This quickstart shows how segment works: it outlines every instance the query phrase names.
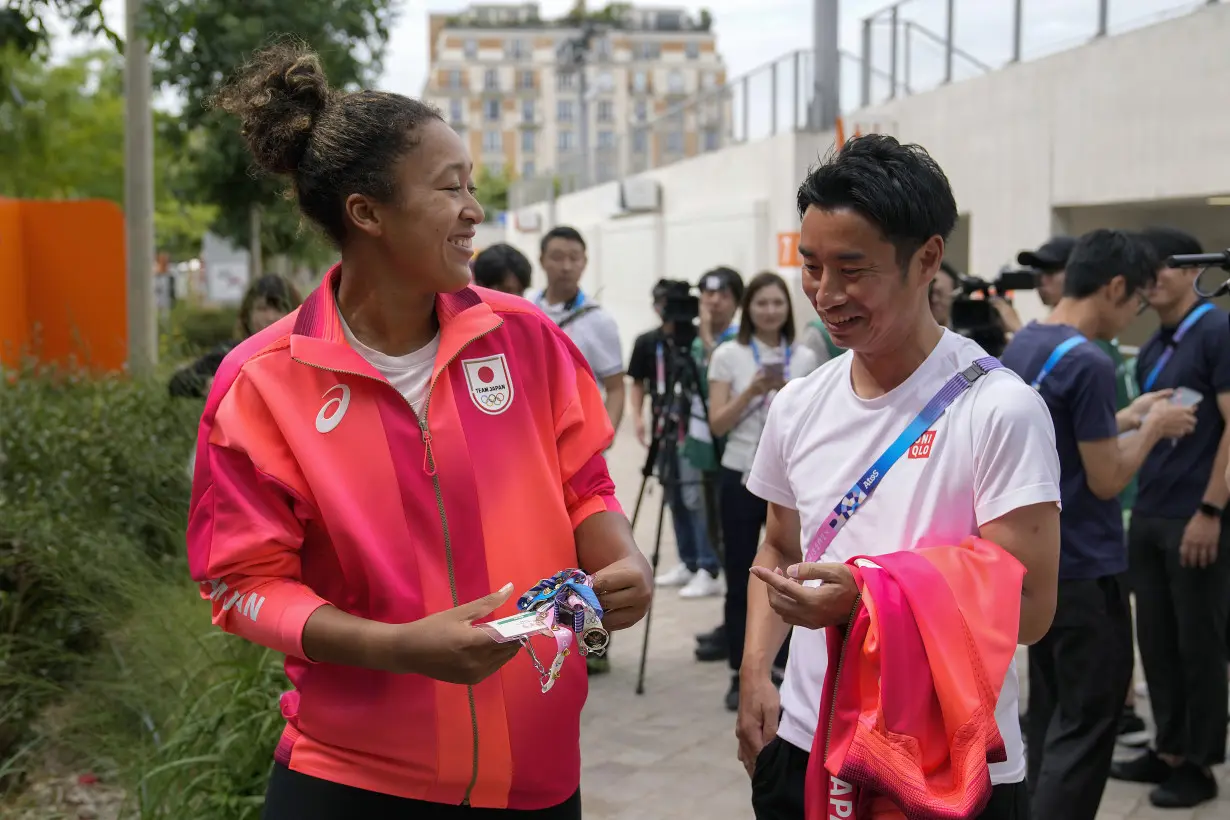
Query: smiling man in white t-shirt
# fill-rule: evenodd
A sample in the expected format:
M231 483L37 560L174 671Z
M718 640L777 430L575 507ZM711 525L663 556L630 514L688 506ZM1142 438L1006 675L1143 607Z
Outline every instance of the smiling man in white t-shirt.
M753 806L758 820L802 820L806 766L816 730L827 656L824 627L846 623L857 591L845 560L934 545L951 545L978 534L1019 559L1026 567L1018 640L1026 645L1042 638L1054 614L1059 546L1059 467L1050 415L1037 393L973 342L937 325L929 307L928 290L958 216L945 174L919 146L902 146L890 137L871 135L849 141L838 155L813 171L799 189L803 285L836 345L850 351L786 386L773 403L747 487L770 503L766 533L751 579L738 723L739 754L753 779ZM1017 669L1011 665L995 712L1008 760L990 766L993 792L981 818L1028 817L1026 767L1019 726ZM969 385L919 439L876 477L867 472L948 381L964 370ZM802 564L803 548L856 483L872 483L872 491L849 516L818 564ZM793 624L790 658L780 696L770 680L770 664ZM802 585L774 570L811 580Z

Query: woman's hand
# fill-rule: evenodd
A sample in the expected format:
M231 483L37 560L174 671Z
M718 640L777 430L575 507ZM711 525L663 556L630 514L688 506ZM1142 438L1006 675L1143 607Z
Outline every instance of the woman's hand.
M642 557L634 556L616 562L593 574L593 588L604 610L603 625L609 631L625 629L635 624L645 616L652 600L653 590L652 578L646 570L647 564Z
M767 372L761 368L744 392L750 397L763 395L776 388L779 379L775 379Z

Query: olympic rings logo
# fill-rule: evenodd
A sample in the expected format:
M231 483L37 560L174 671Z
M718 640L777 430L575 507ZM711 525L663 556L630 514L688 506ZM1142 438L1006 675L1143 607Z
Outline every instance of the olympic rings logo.
M498 407L505 402L506 398L505 393L488 393L477 397L479 401L488 407L493 409Z

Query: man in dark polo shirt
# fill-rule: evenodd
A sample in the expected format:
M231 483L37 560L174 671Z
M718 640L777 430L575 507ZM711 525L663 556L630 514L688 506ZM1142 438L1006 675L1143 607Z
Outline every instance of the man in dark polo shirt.
M1047 636L1029 648L1030 700L1027 727L1027 764L1033 816L1094 820L1111 766L1122 708L1132 673L1130 604L1123 578L1128 565L1119 494L1130 481L1156 443L1187 432L1195 425L1191 410L1167 403L1165 394L1147 394L1117 412L1115 365L1095 341L1112 339L1139 314L1145 289L1157 270L1150 247L1124 232L1099 230L1079 238L1068 261L1062 297L1046 320L1030 323L1016 333L1001 357L1004 364L1037 389L1051 412L1061 470L1061 544L1056 616Z
M1165 442L1154 448L1139 474L1139 488L1129 532L1130 573L1136 598L1137 636L1157 730L1154 748L1138 758L1113 766L1113 778L1158 785L1149 794L1154 806L1169 808L1191 807L1215 798L1218 790L1210 768L1224 762L1227 737L1227 620L1230 615L1230 529L1223 514L1229 493L1224 478L1229 441L1226 420L1230 415L1230 329L1226 314L1196 295L1192 287L1198 271L1161 268L1148 298L1162 326L1140 350L1136 375L1143 391L1183 387L1199 393L1194 434L1175 442ZM1172 255L1202 252L1199 243L1189 235L1169 229L1154 229L1143 232L1161 261Z

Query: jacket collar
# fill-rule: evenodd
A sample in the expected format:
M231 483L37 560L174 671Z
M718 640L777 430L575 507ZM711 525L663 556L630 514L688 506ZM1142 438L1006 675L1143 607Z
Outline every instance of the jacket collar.
M378 379L384 379L363 357L351 348L345 337L337 304L336 291L342 268L338 263L327 273L322 282L307 298L300 308L290 339L290 351L293 358L306 364L330 370L355 373ZM499 327L503 322L471 287L452 293L441 293L436 295L435 308L440 327L440 345L433 372L433 382L443 368L450 362L473 340Z

